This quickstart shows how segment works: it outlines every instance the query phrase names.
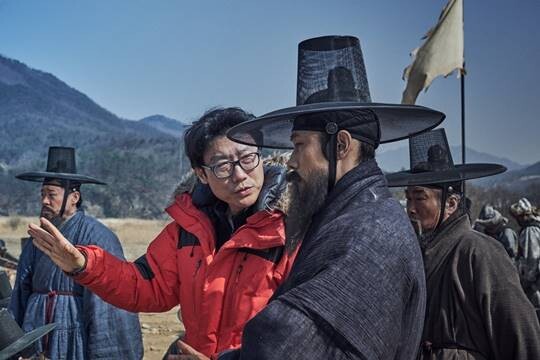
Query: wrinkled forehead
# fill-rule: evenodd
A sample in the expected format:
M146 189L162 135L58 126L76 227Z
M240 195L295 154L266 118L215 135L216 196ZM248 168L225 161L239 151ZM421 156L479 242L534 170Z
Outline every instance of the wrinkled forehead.
M257 147L234 142L229 139L225 136L219 136L213 140L208 144L203 157L206 163L212 163L219 160L224 159L230 160L242 155L258 151Z
M418 195L433 196L437 196L442 191L439 189L434 187L420 186L409 186L405 188L405 193L408 195L413 196Z

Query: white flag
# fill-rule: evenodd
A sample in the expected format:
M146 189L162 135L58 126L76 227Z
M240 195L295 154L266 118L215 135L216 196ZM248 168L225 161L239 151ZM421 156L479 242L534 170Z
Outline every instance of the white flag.
M402 104L414 104L419 93L423 89L427 89L436 77L442 75L446 77L456 69L459 69L458 74L458 78L463 70L464 56L463 4L463 0L450 0L442 12L436 25L424 36L425 42L418 48L412 51L413 62L404 71L403 77L407 82L406 88L403 93Z

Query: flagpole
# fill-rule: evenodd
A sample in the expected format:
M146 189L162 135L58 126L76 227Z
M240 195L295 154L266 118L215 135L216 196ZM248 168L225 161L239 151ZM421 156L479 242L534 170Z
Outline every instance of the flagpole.
M465 61L463 64L463 69L461 72L460 80L461 86L461 146L462 160L462 164L466 164L466 150L465 127ZM466 183L467 182L463 181L463 197L466 198Z
M465 131L466 133L465 124L465 62L464 64L464 68L461 72L460 81L461 79L461 128L462 160L462 164L466 164L466 144Z
M465 133L466 135L465 118L465 78L466 74L465 51L465 35L463 30L463 68L461 71L460 83L461 91L461 128L462 132L461 136L462 150L462 164L466 164L466 140ZM464 180L463 185L463 197L466 202L466 183ZM462 23L464 29L464 1L462 4Z

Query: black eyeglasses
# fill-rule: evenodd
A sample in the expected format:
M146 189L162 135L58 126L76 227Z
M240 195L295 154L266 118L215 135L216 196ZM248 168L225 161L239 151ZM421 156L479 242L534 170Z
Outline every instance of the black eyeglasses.
M209 166L201 165L202 168L211 170L216 177L216 178L221 179L229 178L233 175L236 165L240 166L240 168L247 172L252 170L258 166L260 162L260 154L256 152L244 155L235 161L227 161L223 162L213 165Z

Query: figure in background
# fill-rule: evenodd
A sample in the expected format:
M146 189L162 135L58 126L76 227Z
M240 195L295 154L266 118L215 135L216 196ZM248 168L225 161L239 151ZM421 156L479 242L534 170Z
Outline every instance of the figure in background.
M18 323L26 333L48 324L55 323L57 327L38 343L39 352L52 359L82 360L91 359L141 359L143 355L142 339L138 315L115 307L105 302L90 290L76 283L44 253L30 241L26 241L17 269L17 276L9 308ZM116 236L100 222L85 213L81 208L83 200L80 187L84 184L105 184L95 178L77 173L75 159L75 149L63 147L50 147L49 151L46 171L24 173L17 176L18 179L41 183L41 217L55 223L64 238L72 246L98 246L107 250L117 259L124 259L122 248Z
M540 327L533 308L521 288L516 270L502 245L494 239L472 229L467 211L463 189L464 180L490 176L506 171L505 167L495 164L476 164L454 165L444 130L437 129L409 139L411 165L410 170L387 175L389 186L406 187L407 212L416 229L422 249L427 285L427 307L419 360L465 360L469 359L518 360L540 359Z
M509 220L505 217L490 204L485 204L482 208L478 218L474 223L474 230L484 233L498 240L504 247L510 257L514 262L517 255L518 249L517 234L507 225Z
M519 232L517 264L523 288L529 299L540 315L540 220L540 211L537 207L532 205L528 199L523 198L509 208L512 215L516 220L521 228Z

